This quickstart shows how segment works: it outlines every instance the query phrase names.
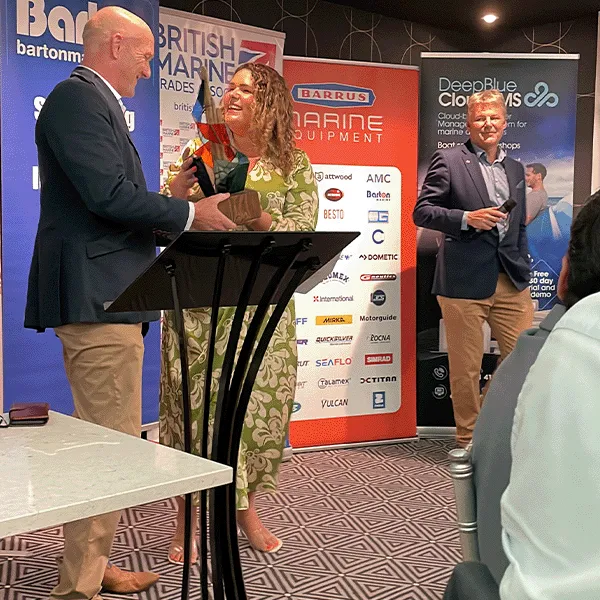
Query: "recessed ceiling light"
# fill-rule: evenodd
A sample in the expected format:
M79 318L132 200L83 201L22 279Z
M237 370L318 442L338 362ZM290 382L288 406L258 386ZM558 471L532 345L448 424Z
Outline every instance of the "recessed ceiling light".
M498 20L498 16L493 14L487 14L481 18L486 22L486 23L491 24Z

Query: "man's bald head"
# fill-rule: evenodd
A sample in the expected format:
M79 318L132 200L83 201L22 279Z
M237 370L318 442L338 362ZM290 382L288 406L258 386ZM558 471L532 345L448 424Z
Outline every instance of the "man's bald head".
M93 69L101 75L123 96L133 96L138 78L148 78L151 73L149 64L154 54L154 37L147 23L134 14L120 7L111 6L100 9L86 24L83 33L84 57L82 64Z
M127 10L120 7L111 6L103 8L96 13L86 24L83 31L83 36L84 54L95 53L99 51L103 45L107 44L113 34L118 33L125 35L152 35L150 28L141 18Z

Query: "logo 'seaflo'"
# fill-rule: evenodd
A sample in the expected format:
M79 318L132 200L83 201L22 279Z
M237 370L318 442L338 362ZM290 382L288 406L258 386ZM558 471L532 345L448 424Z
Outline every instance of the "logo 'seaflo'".
M547 83L542 81L536 84L534 92L527 93L524 97L524 102L527 107L541 107L545 105L550 108L556 107L559 103L559 96L555 93L551 92Z

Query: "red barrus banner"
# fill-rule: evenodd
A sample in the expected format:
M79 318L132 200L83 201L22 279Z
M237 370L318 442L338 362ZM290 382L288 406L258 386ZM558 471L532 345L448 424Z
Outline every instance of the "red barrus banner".
M361 231L361 236L343 252L332 273L307 295L296 294L297 328L299 360L296 395L290 431L291 445L296 448L400 439L416 436L416 232L411 216L416 199L419 73L415 67L285 57L284 75L293 95L297 145L307 152L315 171L320 197L318 231Z

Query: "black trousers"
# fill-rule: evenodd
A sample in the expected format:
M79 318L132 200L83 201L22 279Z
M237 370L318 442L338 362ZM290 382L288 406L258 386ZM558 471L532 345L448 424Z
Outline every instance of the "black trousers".
M500 600L498 585L485 564L476 562L464 562L456 566L449 581L442 600Z

